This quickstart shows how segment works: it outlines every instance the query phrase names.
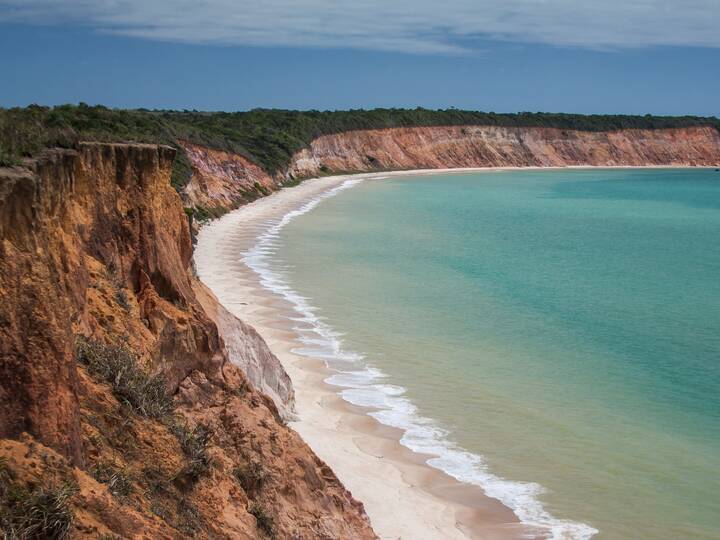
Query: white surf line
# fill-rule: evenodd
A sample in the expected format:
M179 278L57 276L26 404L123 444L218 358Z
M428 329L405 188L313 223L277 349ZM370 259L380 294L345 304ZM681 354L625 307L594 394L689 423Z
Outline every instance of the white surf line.
M323 201L370 178L375 179L390 176L411 175L412 171L402 173L379 175L364 175L352 178L314 197L300 207L270 222L268 229L259 235L253 247L242 254L242 261L258 276L263 287L286 300L300 316L296 321L308 324L310 329L295 328L301 342L311 347L293 349L294 353L307 357L322 358L328 367L337 371L332 364L334 359L358 363L358 370L340 372L326 379L327 383L344 389L338 392L345 401L358 406L381 410L366 413L383 424L403 430L401 444L414 452L433 456L426 463L462 482L481 487L488 496L497 499L512 510L523 523L547 530L551 540L586 540L597 534L598 530L584 523L555 518L544 508L538 497L547 491L537 483L511 481L490 473L483 458L459 447L449 438L450 434L433 420L419 415L416 407L404 395L404 387L383 383L387 376L377 369L362 365L364 356L355 352L343 350L340 335L316 315L316 308L291 288L282 272L272 268L272 258L279 246L278 237L281 230L296 218L314 209ZM442 174L447 171L423 171L419 174ZM456 169L451 172L463 172Z

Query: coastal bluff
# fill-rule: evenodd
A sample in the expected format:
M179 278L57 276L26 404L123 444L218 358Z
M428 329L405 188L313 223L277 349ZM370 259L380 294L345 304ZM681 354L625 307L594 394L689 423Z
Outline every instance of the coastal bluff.
M0 403L0 492L4 519L18 527L42 526L41 537L70 532L72 538L262 538L376 538L361 504L354 499L331 471L284 421L277 404L292 410L292 388L281 366L258 335L222 309L193 273L190 227L179 196L169 183L175 149L149 144L80 143L75 149L51 149L19 166L0 169ZM54 515L51 525L34 525L25 512L46 506ZM235 334L232 344L223 340L223 328ZM258 365L267 371L247 377Z
M645 166L720 166L720 132L714 127L706 126L654 129L627 129L607 131L576 130L544 127L467 126L441 126L354 130L317 137L305 148L294 154L288 167L274 174L265 171L242 155L218 151L183 141L183 146L191 162L193 173L182 193L188 204L218 212L234 208L296 180L319 175L421 169L475 167Z

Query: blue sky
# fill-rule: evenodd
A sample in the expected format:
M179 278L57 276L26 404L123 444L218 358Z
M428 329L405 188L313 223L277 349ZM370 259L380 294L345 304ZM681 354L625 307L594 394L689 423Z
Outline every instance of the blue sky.
M319 0L68 0L0 0L0 59L3 75L0 85L0 106L86 102L108 106L213 110L242 110L258 107L337 109L384 106L444 108L451 107L508 112L531 110L595 113L634 113L720 115L720 34L716 28L720 15L719 0L638 0L634 2L571 0L452 0L441 2L398 0L335 1Z

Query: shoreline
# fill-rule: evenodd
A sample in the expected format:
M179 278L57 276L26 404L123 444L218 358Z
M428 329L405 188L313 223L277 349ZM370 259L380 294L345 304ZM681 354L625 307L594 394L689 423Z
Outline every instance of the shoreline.
M296 187L283 189L232 212L202 227L194 256L200 279L208 286L228 310L258 331L291 377L295 390L298 419L290 423L317 455L329 465L341 481L364 506L379 538L486 538L491 539L556 537L550 526L535 526L522 522L511 508L485 494L480 486L462 482L425 462L433 456L415 452L399 443L405 431L382 424L368 414L376 409L353 405L340 396L341 387L329 384L326 380L339 372L328 367L322 359L300 354L296 350L301 344L300 335L294 328L297 311L292 304L267 288L258 274L242 261L242 254L254 247L262 234L290 213L303 213L309 209L298 211L311 202L312 207L324 198L343 188L348 180L371 180L397 176L414 176L455 173L536 170L642 168L655 169L688 168L684 166L613 167L574 166L570 167L520 167L429 169L331 176L306 180Z

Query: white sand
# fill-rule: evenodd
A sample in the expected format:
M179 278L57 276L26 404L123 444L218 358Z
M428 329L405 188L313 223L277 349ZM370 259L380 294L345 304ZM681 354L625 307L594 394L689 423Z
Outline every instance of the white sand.
M383 426L340 398L337 389L322 382L329 374L323 363L290 352L298 343L285 316L291 311L288 304L262 287L256 275L241 262L241 253L254 245L258 234L264 231L271 220L277 219L325 191L341 184L351 176L336 176L305 181L297 187L287 188L254 202L204 226L200 231L195 252L195 262L199 276L228 310L256 328L280 360L293 381L296 393L298 420L290 424L309 445L335 472L344 485L363 503L377 534L384 539L532 538L540 532L519 523L515 515L498 501L486 497L479 488L462 484L425 464L421 455L414 454L399 444L400 432ZM429 170L365 174L351 177L371 179L399 175L498 170L486 169Z

